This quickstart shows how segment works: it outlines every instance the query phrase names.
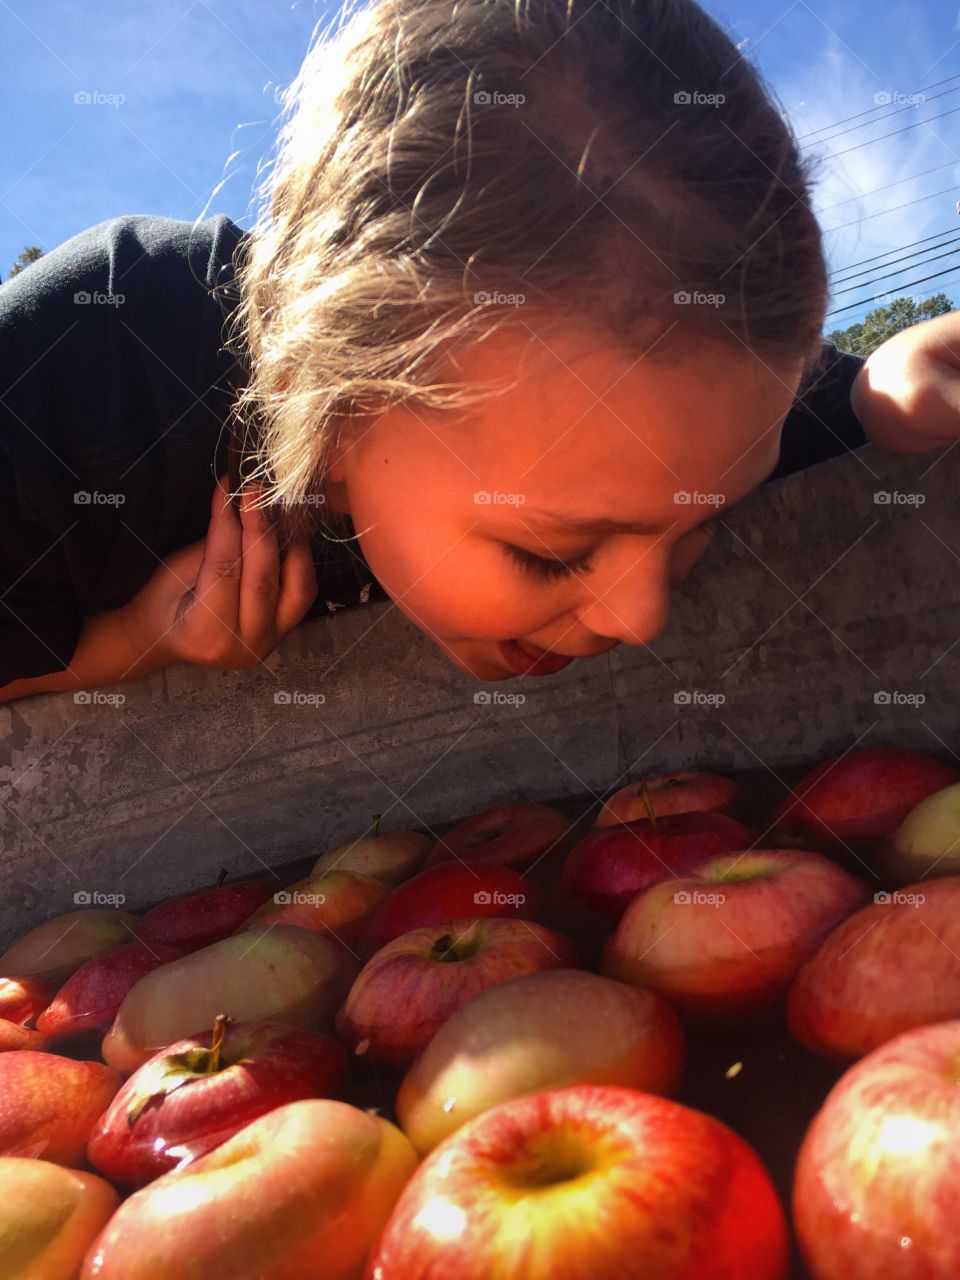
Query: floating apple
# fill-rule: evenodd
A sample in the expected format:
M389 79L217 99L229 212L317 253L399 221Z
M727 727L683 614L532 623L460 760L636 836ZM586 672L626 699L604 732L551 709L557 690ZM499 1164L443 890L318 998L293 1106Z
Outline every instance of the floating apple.
M112 1215L119 1202L119 1195L110 1185L94 1174L72 1170L38 1159L3 1157L0 1161L0 1274L7 1280L72 1280L77 1276L87 1250Z
M733 814L741 810L744 800L743 789L732 780L721 775L693 770L681 770L639 779L616 790L604 803L594 825L598 830L620 823L698 811L711 811Z
M886 884L897 886L929 877L956 874L960 869L960 782L946 787L929 795L910 811L898 828L881 842L876 861L878 872Z
M349 950L364 932L388 892L383 882L371 876L338 870L309 876L274 895L273 900L261 906L241 929L270 926L276 923L300 927L322 936L332 942Z
M40 1051L23 1050L0 1054L0 1155L40 1158L62 1165L79 1165L84 1162L87 1142L97 1120L120 1087L120 1077L103 1063L76 1060Z
M958 770L925 753L891 747L877 747L830 758L805 775L771 817L770 843L805 844L815 841L815 847L834 852L847 848L858 854L870 854L884 837L892 833L915 806L930 794L960 780Z
M349 871L372 876L392 888L421 869L434 843L429 837L418 832L406 831L385 833L379 831L380 815L375 815L372 833L341 844L321 855L313 867L313 874L318 875L333 871Z
M161 1050L188 1036L204 1033L221 1011L237 1021L276 1021L317 1031L329 1026L359 967L340 947L304 929L289 925L274 925L266 929L251 929L184 956L143 976L125 998L103 1042L103 1059L121 1073L129 1074Z
M575 898L590 909L618 919L638 892L664 878L681 874L689 867L713 855L745 850L753 837L749 830L727 815L711 812L691 812L623 823L589 834L579 841L570 852L562 868L561 882Z
M47 1044L47 1037L40 1032L17 1023L8 1022L0 1020L0 1053L25 1049L38 1050L44 1049Z
M139 940L115 946L91 958L72 974L37 1020L37 1029L50 1037L64 1038L86 1031L107 1030L125 996L143 975L180 957L182 951L161 944L147 945Z
M760 1012L779 1003L803 962L814 952L825 934L863 903L869 892L866 885L826 858L812 852L757 850L747 853L722 855L705 861L682 877L653 885L633 900L606 946L602 966L607 975L655 990L688 1015L711 1021L727 1021Z
M161 902L143 915L137 925L138 936L153 946L164 945L176 947L183 951L200 949L229 936L244 924L259 907L273 896L274 886L258 880L245 880L224 884L226 871L222 870L216 885L190 892Z
M183 1280L188 1276L216 1276L262 1280L357 1280L365 1257L416 1165L416 1155L405 1136L390 1122L336 1100L309 1099L288 1103L251 1122L223 1144L183 1168L168 1173L124 1201L88 1253L80 1280Z
M958 1071L960 1060L960 1022L952 1021L916 1029L894 1038L850 1068L833 1088L806 1134L797 1160L792 1212L800 1245L814 1280L955 1280L960 1274L960 1235L956 1225L957 1150L960 1145L960 1095Z
M336 1096L344 1089L349 1071L346 1050L330 1036L270 1022L230 1023L221 1015L210 1033L181 1040L155 1056L128 1079L98 1121L87 1148L90 1163L114 1183L133 1189L214 1149L255 1118L279 1106L302 1098Z
M658 995L580 969L554 969L516 977L475 995L438 1030L405 1076L395 1104L400 1125L422 1155L474 1117L513 1097L583 1083L620 1085L655 1093L672 1094L679 1085L685 1058L685 1039L675 1012Z
M960 876L919 882L896 891L876 893L874 901L855 913L830 935L813 957L800 969L787 1000L787 1021L792 1034L804 1047L837 1059L854 1058L867 1053L900 1033L921 1025L960 1017Z
M510 1099L470 1121L431 1151L409 1181L368 1261L364 1280L482 1280L509 1274L512 1280L616 1280L631 1276L673 1280L781 1280L787 1272L788 1242L784 1214L766 1171L752 1149L730 1129L712 1117L651 1094L615 1086L583 1085Z
M336 1021L337 1031L352 1047L368 1052L373 1060L392 1067L405 1067L418 1055L441 1025L478 992L513 977L550 968L568 967L576 963L575 949L568 940L538 924L526 921L466 918L405 933L379 950L360 972Z
M493 865L467 865L453 861L427 868L393 890L384 901L367 930L366 939L370 947L377 948L413 929L465 917L498 917L531 918L539 912L543 895L537 886L508 867Z
M24 974L46 979L53 984L62 983L86 961L103 950L134 938L137 922L135 915L117 910L92 908L62 914L38 926L16 941L0 958L0 971L7 974Z
M0 1019L23 1025L32 1024L34 1019L44 1010L53 998L58 988L58 984L48 979L26 975L0 978Z
M516 802L496 805L466 819L447 832L435 845L428 860L429 865L454 860L474 865L479 863L507 866L520 871L527 870L551 854L566 847L565 842L573 824L554 809L542 804L529 802Z

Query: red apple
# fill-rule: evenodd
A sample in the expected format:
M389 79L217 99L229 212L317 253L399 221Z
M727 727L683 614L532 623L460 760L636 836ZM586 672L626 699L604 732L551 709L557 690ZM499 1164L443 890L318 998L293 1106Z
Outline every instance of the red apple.
M137 925L137 935L152 946L165 945L176 947L183 951L200 949L229 936L244 924L259 907L273 896L275 886L258 880L243 880L224 885L222 872L216 885L200 889L161 902L143 915Z
M359 967L343 950L326 939L291 925L274 925L266 929L251 929L184 956L143 976L125 998L103 1042L103 1059L121 1073L129 1074L161 1050L188 1036L204 1033L221 1011L237 1021L268 1020L319 1031L330 1025Z
M616 825L587 835L576 844L566 859L561 874L561 883L583 906L618 919L638 892L662 879L684 873L686 869L713 855L744 850L750 843L753 833L727 815L711 812L689 812L648 820L636 820Z
M93 908L64 913L38 926L17 940L0 958L0 971L7 974L24 974L45 979L54 985L62 983L87 960L101 951L134 938L138 921L134 915L116 910Z
M47 1043L47 1037L40 1032L12 1022L0 1021L0 1052L7 1052L25 1049L40 1050L45 1048Z
M341 844L321 855L313 867L313 875L319 875L333 870L354 872L372 876L392 888L421 869L434 843L428 836L414 831L384 832L379 831L380 815L375 815L372 833Z
M89 1247L110 1218L119 1203L118 1193L99 1177L36 1159L0 1157L0 1274L7 1280L75 1280Z
M107 1030L126 994L144 974L180 957L181 951L158 943L150 947L137 939L106 950L86 961L67 981L37 1020L37 1028L46 1035L61 1038L92 1030Z
M274 894L273 899L259 908L242 928L265 927L278 923L307 929L350 951L366 929L388 891L383 882L371 876L339 870L309 876Z
M833 1088L807 1132L797 1160L793 1199L793 1214L799 1243L814 1280L955 1280L960 1274L960 1237L955 1220L960 1140L960 1020L915 1029L894 1038L850 1068Z
M655 990L688 1015L715 1022L735 1019L771 1008L783 998L792 979L826 934L866 900L868 887L822 855L800 851L757 850L709 859L680 878L655 884L634 899L605 948L602 967L607 975Z
M338 1095L345 1086L349 1071L347 1053L333 1037L268 1021L230 1024L220 1016L212 1032L178 1041L139 1068L125 1083L97 1123L87 1148L90 1163L113 1182L127 1188L135 1188L214 1149L251 1121L277 1107L302 1098Z
M536 923L503 919L461 919L408 932L380 949L359 973L336 1020L337 1032L351 1045L369 1052L374 1061L393 1067L405 1067L418 1055L441 1025L478 992L521 974L576 964L575 951L570 941Z
M554 809L540 803L517 802L497 805L465 819L445 834L435 845L428 860L428 865L455 860L473 865L492 864L511 867L520 871L527 870L547 856L566 846L566 837L574 825Z
M657 818L696 811L711 811L733 814L741 810L744 800L743 789L732 780L721 775L693 770L681 770L639 779L616 790L604 803L594 825L599 829L652 816Z
M530 918L536 916L543 897L539 889L510 868L493 865L468 865L452 862L427 868L393 890L383 902L367 931L366 940L371 947L377 948L413 929L465 917L499 917Z
M784 1214L767 1173L755 1153L738 1135L714 1118L655 1095L616 1086L582 1085L512 1099L474 1118L434 1149L409 1181L367 1263L364 1280L482 1280L509 1275L512 1280L612 1280L641 1276L666 1280L783 1280L787 1272L788 1240Z
M39 1158L67 1166L83 1164L88 1139L98 1118L120 1087L120 1077L102 1063L76 1060L44 1052L23 1050L0 1054L0 1155Z
M858 911L833 932L798 974L787 999L787 1021L793 1035L804 1047L837 1059L854 1058L867 1053L902 1032L918 1026L960 1017L960 876L909 884L903 890L876 893L872 903Z
M960 771L927 754L890 746L861 750L825 760L804 776L771 818L771 841L790 844L816 841L818 847L830 852L848 848L858 854L871 853L880 841L895 830L910 811L928 795L960 780Z
M56 993L59 984L48 979L27 975L0 978L0 1019L24 1025L29 1024L46 1008Z
M187 1277L219 1277L240 1280L358 1280L367 1253L415 1167L417 1157L405 1136L388 1121L338 1101L308 1098L281 1106L252 1122L214 1150L132 1194L118 1209L87 1255L80 1280L183 1280Z
M679 1085L685 1058L685 1039L676 1015L658 995L586 971L556 968L514 978L475 995L439 1029L406 1074L395 1104L400 1125L419 1152L425 1153L477 1115L513 1097L583 1083L620 1085L655 1093L673 1093Z

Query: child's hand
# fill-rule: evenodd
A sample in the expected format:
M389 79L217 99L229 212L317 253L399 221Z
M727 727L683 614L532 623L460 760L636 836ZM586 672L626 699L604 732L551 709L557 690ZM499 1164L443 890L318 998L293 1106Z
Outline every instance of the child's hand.
M143 652L159 648L171 663L178 661L223 668L250 668L257 665L303 617L318 594L314 562L306 538L291 542L281 566L277 535L265 513L247 508L246 498L241 498L242 517L238 517L228 498L227 476L221 476L214 492L207 538L171 553L125 608L136 647Z

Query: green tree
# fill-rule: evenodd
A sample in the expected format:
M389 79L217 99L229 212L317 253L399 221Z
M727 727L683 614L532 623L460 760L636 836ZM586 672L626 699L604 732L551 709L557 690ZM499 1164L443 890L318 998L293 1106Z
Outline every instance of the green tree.
M942 291L919 303L909 296L895 297L890 304L867 313L863 320L845 329L835 329L826 335L828 341L832 342L841 350L865 357L894 334L921 322L952 311L954 307L949 298Z
M16 261L9 271L8 278L12 278L18 274L28 266L43 256L43 251L39 246L33 245L25 248L19 255Z

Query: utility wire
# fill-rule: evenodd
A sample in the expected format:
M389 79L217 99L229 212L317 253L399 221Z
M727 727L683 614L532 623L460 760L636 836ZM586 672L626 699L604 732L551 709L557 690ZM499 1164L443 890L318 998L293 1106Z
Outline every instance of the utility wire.
M891 289L865 299L832 310L825 315L827 316L835 315L843 312L900 292L920 283L947 275L960 269L960 265L904 284L897 288Z
M840 125L869 114L880 109L880 106L888 104L878 104L873 107L857 114L844 118L833 123L799 136L797 140L799 141ZM953 80L960 78L960 74L959 73L914 92L925 93L927 89L937 88Z
M947 242L942 243L924 250L917 250L913 253L907 254L900 258L895 258L888 262L882 264L883 267L891 266L896 262L903 261L929 252L933 249L937 249L943 247ZM870 268L866 271L857 272L849 275L843 275L837 274L832 277L833 281L837 283L844 283L850 279L854 278L858 275L870 275ZM952 242L953 243L960 243L960 240ZM913 267L904 269L904 270L911 269ZM850 270L845 268L844 271ZM896 252L892 250L889 252Z
M836 291L837 294L860 290L869 287L878 282L917 268L926 265L931 262L956 255L960 251L953 249L945 253L928 258L919 263L914 263L907 267L902 267L893 272L878 276L866 282Z

